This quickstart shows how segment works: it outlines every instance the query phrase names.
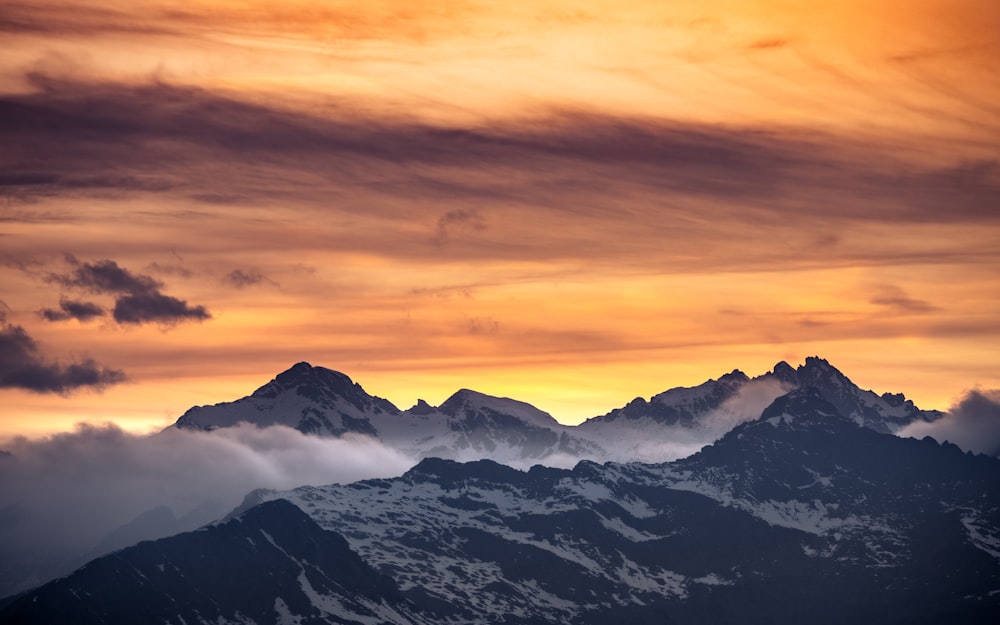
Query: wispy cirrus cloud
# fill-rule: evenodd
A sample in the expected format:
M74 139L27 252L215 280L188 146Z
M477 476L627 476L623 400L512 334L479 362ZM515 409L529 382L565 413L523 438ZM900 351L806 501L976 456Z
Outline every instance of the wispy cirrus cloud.
M780 260L799 263L870 262L874 259L919 263L922 256L990 254L988 250L967 239L959 250L940 237L932 249L908 236L884 244L883 230L931 226L962 227L977 223L1000 226L995 206L1000 199L1000 161L969 157L957 150L952 163L917 158L860 137L817 131L698 123L553 110L531 121L500 121L487 127L439 126L397 116L372 115L344 101L322 116L201 89L157 84L72 83L34 75L37 93L0 98L0 128L16 146L3 156L4 188L11 198L84 197L95 194L145 194L198 204L198 198L227 196L239 188L239 203L203 203L204 215L231 218L224 226L242 234L219 244L278 245L265 224L241 218L244 206L281 205L310 223L295 240L304 246L330 244L398 259L439 257L441 243L447 240L449 258L486 260L645 257L678 263L695 254L705 266L756 268ZM712 257L697 253L713 242ZM298 224L282 222L281 228L295 231ZM665 236L673 242L669 248L658 244Z
M879 288L879 292L871 298L870 302L899 312L920 314L933 312L940 309L929 302L908 296L904 290L897 286L891 285L884 285Z

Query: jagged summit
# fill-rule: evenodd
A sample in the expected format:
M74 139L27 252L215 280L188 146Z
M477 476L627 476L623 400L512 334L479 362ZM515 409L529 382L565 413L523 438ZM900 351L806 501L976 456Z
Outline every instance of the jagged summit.
M699 428L719 414L728 412L737 404L740 394L767 399L766 403L756 408L756 413L743 411L738 420L755 419L763 407L783 394L798 388L814 388L823 400L833 405L839 413L866 427L883 432L894 432L914 420L933 421L943 415L939 411L921 411L901 394L886 393L881 396L860 388L827 360L818 356L809 356L796 369L784 361L779 361L770 372L751 378L738 369L694 387L678 387L653 396L648 401L638 397L623 407L583 423L586 428L623 420L656 424L669 427Z
M786 383L795 384L797 383L797 374L795 368L791 367L786 361L782 360L775 364L770 374L775 378Z
M407 412L414 415L426 415L435 412L436 408L430 405L423 399L418 398L417 403L406 411Z
M622 408L616 409L605 415L589 419L581 425L585 427L604 422L612 422L620 419L652 421L660 425L671 426L678 425L686 427L696 426L699 417L718 407L751 380L739 368L716 379L709 380L695 387L676 387L653 396L647 401L639 396Z
M804 364L795 369L795 375L786 378L797 387L812 387L818 390L823 399L832 404L840 414L850 418L860 425L882 432L896 432L902 427L914 421L933 421L941 417L943 413L934 410L930 411L920 410L901 394L884 393L880 396L870 390L861 389L827 360L817 356L806 357ZM783 375L787 375L787 371L783 371Z

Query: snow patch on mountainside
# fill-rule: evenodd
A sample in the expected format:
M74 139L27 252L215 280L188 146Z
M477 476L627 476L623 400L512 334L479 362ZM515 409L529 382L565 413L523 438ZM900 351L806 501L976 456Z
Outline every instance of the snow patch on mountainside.
M697 583L710 586L731 586L735 584L734 581L721 576L715 573L712 573L701 577L693 579L690 581Z
M739 507L772 525L796 529L812 534L821 535L857 521L849 519L831 517L830 513L836 509L836 503L829 507L819 500L807 501L792 500L788 501L774 501L768 500L753 504L743 501L736 503Z
M634 528L628 525L621 519L616 517L610 518L600 516L600 522L603 527L624 537L632 542L643 542L660 539L663 536L648 533Z
M975 512L970 510L961 516L961 521L966 531L971 543L977 548L995 558L1000 560L1000 528L992 527L983 522Z
M687 578L683 575L672 571L661 569L655 569L637 564L623 557L623 564L615 570L615 574L619 579L632 588L640 591L665 595L672 595L682 599L689 594L686 587Z

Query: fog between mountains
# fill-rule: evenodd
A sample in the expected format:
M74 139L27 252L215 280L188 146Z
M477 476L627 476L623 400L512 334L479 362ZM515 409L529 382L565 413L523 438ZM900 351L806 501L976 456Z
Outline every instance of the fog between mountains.
M0 443L0 511L0 553L1 557L70 558L85 554L112 531L154 507L167 505L179 518L210 501L220 510L231 510L254 488L288 489L307 484L345 483L369 478L399 476L419 461L370 438L351 434L339 439L314 437L283 426L260 428L247 424L208 432L172 429L150 436L132 435L110 424L100 426L79 424L75 431L36 440L18 438ZM679 426L657 437L639 429L630 437L607 436L601 441L609 455L591 460L665 462L692 454L740 423L753 419L785 389L775 380L746 386L717 409L704 417L701 427L686 429ZM931 436L940 441L949 440L969 451L995 454L1000 448L1000 391L973 390L960 400L946 417L933 424L913 424L899 433L903 436ZM525 470L536 463L569 469L583 458L560 453L537 459L491 458ZM491 456L468 449L456 457L463 462Z
M259 428L246 424L209 433L171 429L151 436L133 436L112 425L80 425L73 431L38 440L15 439L1 446L11 455L0 456L0 553L21 552L83 554L110 532L153 507L166 505L181 517L206 502L216 502L224 511L237 506L248 491L257 488L285 489L307 484L322 484L399 475L413 465L413 461L367 437L318 438L284 427Z

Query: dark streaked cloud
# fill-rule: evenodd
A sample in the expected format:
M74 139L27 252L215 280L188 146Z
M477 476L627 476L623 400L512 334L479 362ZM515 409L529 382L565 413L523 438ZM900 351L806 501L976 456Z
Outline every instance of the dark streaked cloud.
M105 311L102 307L94 303L74 300L61 299L59 309L46 308L39 311L39 315L48 321L60 321L74 319L85 322L104 315Z
M341 99L322 110L297 110L288 103L165 84L74 83L37 75L32 78L37 93L0 97L0 133L10 136L12 149L0 154L0 169L10 176L44 174L39 183L6 187L25 220L55 197L70 207L82 206L78 200L151 198L185 207L184 228L164 208L135 213L136 223L164 231L164 244L236 254L286 252L291 240L299 250L336 250L410 262L570 262L621 267L646 273L899 264L995 262L996 250L984 233L1000 224L1000 175L987 160L968 158L957 144L926 160L927 148L910 152L869 137L789 128L723 125L553 110L533 118L448 126L356 109ZM955 229L946 237L934 236L929 224ZM63 219L88 219L81 209L70 208ZM204 198L230 197L236 192L238 203L204 202ZM235 275L221 280L237 288L246 281ZM957 238L972 225L981 236Z
M899 434L903 436L917 437L930 436L940 442L951 442L968 451L996 456L1000 456L1000 390L987 390L977 389L969 392L940 420L930 423L914 423L903 429Z
M768 38L755 41L747 46L748 49L755 50L763 50L783 48L790 45L790 40L782 38L775 37L773 38Z
M19 34L72 36L81 35L118 34L122 33L142 35L159 34L168 34L170 31L122 12L107 8L99 8L77 4L61 11L49 4L34 2L20 2L16 0L0 4L0 32Z
M870 299L870 303L882 306L902 312L913 313L927 313L941 310L927 301L909 297L903 289L892 285L885 285L879 288L879 293Z
M243 2L236 6L189 3L182 4L128 3L119 8L89 6L102 3L70 1L58 6L30 0L6 0L0 7L0 32L63 37L84 36L97 38L118 35L199 37L208 32L220 30L253 34L263 31L306 33L311 32L340 39L361 39L390 36L425 42L429 36L453 36L458 30L458 18L471 12L471 8L459 3L449 3L447 8L401 5L396 1L352 3L289 2L278 4L267 2Z
M63 364L45 359L40 352L38 344L22 327L9 324L0 329L0 388L17 388L39 393L54 393L65 394L78 389L85 388L100 390L107 386L123 382L127 379L124 372L99 366L94 360L87 358L74 363Z
M719 218L781 222L795 209L794 220L959 223L1000 218L992 208L1000 197L1000 168L996 159L971 158L957 153L953 163L907 161L903 151L857 136L774 128L730 126L555 111L529 122L505 122L476 127L441 127L398 117L377 117L340 103L321 116L193 88L156 84L136 86L74 83L33 74L36 93L0 98L0 129L17 146L2 158L7 186L23 194L77 193L103 189L168 193L188 198L229 197L235 187L248 202L314 193L313 199L328 201L332 190L345 189L432 198L507 198L558 212L556 199L574 190L596 194L597 201L568 208L595 216L632 217L619 202L627 197L660 195L740 202L739 206L715 207ZM308 175L312 185L291 184L283 170ZM115 165L116 175L106 175L106 163Z

